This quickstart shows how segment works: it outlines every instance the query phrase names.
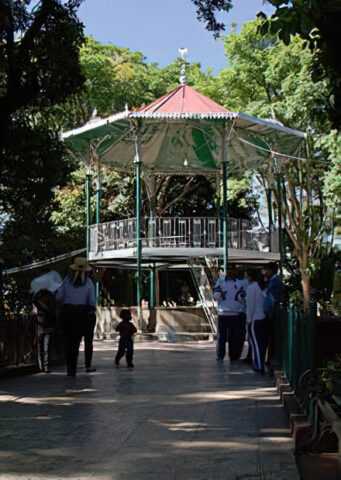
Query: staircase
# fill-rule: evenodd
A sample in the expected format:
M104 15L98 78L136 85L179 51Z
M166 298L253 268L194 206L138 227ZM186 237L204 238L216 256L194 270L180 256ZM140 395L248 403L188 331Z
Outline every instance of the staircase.
M188 263L194 284L196 288L201 304L213 334L217 332L216 321L217 312L215 302L213 298L213 286L218 276L218 269L214 268L212 260L207 258L203 259L189 259Z

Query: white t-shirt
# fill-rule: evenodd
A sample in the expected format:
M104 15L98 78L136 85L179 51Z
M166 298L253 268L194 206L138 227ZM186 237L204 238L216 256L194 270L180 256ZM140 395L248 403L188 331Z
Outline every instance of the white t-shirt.
M240 286L237 282L239 281L237 280L219 278L213 289L213 295L214 299L218 302L218 315L233 316L237 315L244 310L242 304L238 299L238 293Z
M246 295L247 323L251 323L257 320L263 320L266 316L264 312L264 308L265 290L263 294L263 292L259 286L258 282L254 281L248 285Z

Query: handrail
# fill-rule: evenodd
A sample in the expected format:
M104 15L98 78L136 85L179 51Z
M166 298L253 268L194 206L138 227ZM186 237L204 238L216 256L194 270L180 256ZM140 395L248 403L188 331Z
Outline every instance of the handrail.
M223 227L222 218L218 217L151 217L145 218L142 223L141 236L143 247L169 248L223 248ZM136 217L97 224L90 227L90 251L94 254L105 251L136 247ZM252 222L248 220L231 218L229 222L229 248L256 250L268 250L268 232L255 233L252 229Z

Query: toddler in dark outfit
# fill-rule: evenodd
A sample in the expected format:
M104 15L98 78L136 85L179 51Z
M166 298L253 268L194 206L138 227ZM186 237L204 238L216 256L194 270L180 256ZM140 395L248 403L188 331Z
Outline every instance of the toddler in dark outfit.
M115 358L115 362L116 366L119 366L120 359L126 354L127 367L133 368L134 366L132 362L133 358L133 349L134 347L133 336L137 331L136 327L131 323L132 316L130 310L126 309L122 309L119 316L123 320L116 326L115 330L119 332L120 336L119 342L118 351Z

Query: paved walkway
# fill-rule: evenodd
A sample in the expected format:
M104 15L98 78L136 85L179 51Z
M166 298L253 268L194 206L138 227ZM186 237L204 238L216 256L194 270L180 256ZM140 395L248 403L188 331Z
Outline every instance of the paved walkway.
M93 361L98 370L92 374L85 374L82 353L77 378L65 377L65 367L58 367L50 374L39 374L0 379L0 480L48 480L81 479L110 480L204 480L299 479L292 450L292 442L285 421L285 415L277 397L273 380L255 373L246 364L225 362L221 367L215 362L214 343L136 343L133 372L123 365L114 369L113 360L116 342L97 343Z

